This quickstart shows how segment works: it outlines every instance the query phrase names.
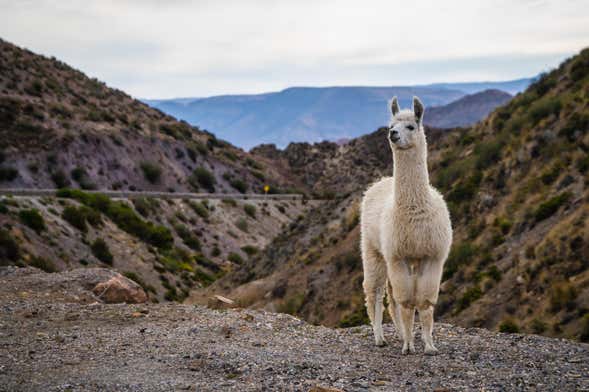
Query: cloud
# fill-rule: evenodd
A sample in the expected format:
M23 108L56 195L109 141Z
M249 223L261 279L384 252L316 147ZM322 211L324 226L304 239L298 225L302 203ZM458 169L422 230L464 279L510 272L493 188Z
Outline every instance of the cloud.
M184 1L126 0L78 1L22 0L18 2L0 0L0 36L38 52L55 56L82 70L134 95L143 97L202 96L213 94L273 90L293 85L378 84L399 84L454 80L507 78L530 75L555 65L565 57L579 50L589 42L589 28L585 16L586 3L579 1L520 0L417 2L382 0L353 1L349 0L302 1L270 0L218 0Z

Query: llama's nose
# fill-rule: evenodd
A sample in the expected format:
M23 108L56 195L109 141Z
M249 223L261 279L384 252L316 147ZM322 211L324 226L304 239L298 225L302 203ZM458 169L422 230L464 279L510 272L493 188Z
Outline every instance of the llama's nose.
M395 142L399 140L399 135L397 130L391 130L390 135L390 137L391 141Z

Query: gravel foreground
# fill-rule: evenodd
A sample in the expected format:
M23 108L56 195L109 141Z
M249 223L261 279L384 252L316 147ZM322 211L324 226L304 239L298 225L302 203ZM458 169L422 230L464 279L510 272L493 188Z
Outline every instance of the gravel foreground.
M62 273L48 274L32 269L2 268L0 272L0 391L170 391L183 390L206 391L242 390L317 391L423 391L500 391L523 390L556 391L589 391L589 345L532 335L502 334L481 329L456 327L448 324L435 324L435 338L440 354L434 357L424 356L422 343L417 339L417 354L406 356L400 355L401 343L392 326L385 325L385 335L391 344L383 348L374 347L370 327L334 329L310 325L289 315L246 310L215 310L193 306L172 304L108 305L99 303L79 278L64 277Z

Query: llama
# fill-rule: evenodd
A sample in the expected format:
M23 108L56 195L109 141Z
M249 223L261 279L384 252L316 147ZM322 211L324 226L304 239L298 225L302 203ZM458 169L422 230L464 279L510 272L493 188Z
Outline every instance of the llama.
M395 326L403 339L402 354L414 353L413 327L415 311L417 307L422 327L422 338L427 356L437 354L432 338L434 306L437 302L443 267L452 242L452 231L449 213L442 195L430 185L427 164L427 146L423 123L424 106L417 97L413 97L413 110L400 110L396 96L391 103L392 118L389 129L388 138L393 156L394 176L384 178L371 186L364 194L361 209L361 246L364 275L363 284L367 310L373 329L376 346L386 345L382 329L383 299L386 288L389 305L388 309Z

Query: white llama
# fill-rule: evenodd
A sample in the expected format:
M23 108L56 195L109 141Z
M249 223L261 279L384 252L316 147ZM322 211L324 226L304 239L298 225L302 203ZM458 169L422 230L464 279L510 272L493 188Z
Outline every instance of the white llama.
M413 111L407 110L400 111L397 98L393 97L391 105L392 115L388 136L393 155L394 176L381 179L367 190L362 201L361 220L361 245L364 274L363 288L365 292L367 312L371 321L377 346L386 345L382 329L383 299L386 287L389 304L389 312L397 330L403 338L402 354L414 353L413 327L415 308L419 310L425 353L431 355L437 352L432 339L434 306L437 301L442 272L452 241L452 229L448 210L441 194L430 185L427 164L427 147L423 124L424 106L417 97L413 97Z

